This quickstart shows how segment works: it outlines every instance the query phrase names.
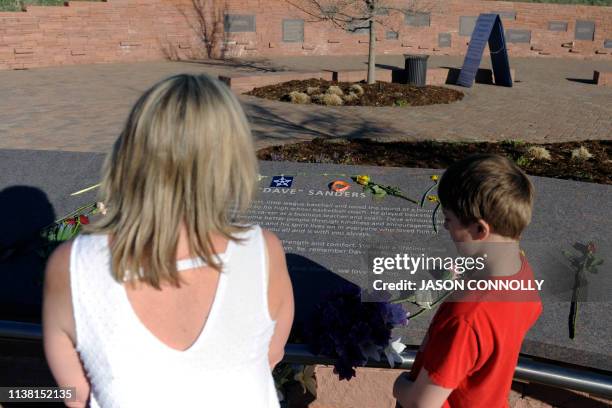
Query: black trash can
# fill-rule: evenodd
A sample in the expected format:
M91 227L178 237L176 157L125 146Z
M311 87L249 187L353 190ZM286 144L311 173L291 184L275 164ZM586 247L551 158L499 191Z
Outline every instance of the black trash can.
M427 62L429 55L423 54L416 55L412 54L404 54L405 60L405 79L407 84L415 86L426 86Z

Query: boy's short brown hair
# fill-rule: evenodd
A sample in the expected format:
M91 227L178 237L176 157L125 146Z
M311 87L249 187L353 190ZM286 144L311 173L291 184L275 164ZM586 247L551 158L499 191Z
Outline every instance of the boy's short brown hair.
M517 240L531 219L534 190L530 181L522 170L513 162L502 156L491 154L477 154L455 163L448 168L441 178L438 188L438 193L441 206L453 212L464 225L483 219L491 226L494 233Z

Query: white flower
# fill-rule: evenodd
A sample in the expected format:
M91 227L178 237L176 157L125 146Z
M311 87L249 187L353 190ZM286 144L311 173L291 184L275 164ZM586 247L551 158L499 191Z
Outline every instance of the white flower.
M304 370L295 374L294 379L299 382L302 386L304 394L307 391L316 398L317 392L316 380L314 375L315 371L315 365L309 365L304 367Z
M431 309L434 301L432 292L430 290L424 289L426 290L417 290L415 294L415 301L417 305L423 308L427 309Z
M384 352L390 367L393 368L396 363L401 363L403 360L401 356L401 352L403 352L406 347L401 341L401 337L391 341L389 345L384 349Z
M103 202L98 202L97 201L96 206L98 210L102 215L106 215L107 213L107 208Z

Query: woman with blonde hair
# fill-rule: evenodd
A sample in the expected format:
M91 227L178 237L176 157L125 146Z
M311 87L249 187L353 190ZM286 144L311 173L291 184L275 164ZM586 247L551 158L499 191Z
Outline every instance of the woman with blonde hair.
M201 407L278 407L278 400L270 370L281 360L293 319L293 296L282 245L276 236L256 225L238 224L234 219L247 210L255 191L258 171L251 133L241 106L226 85L206 75L177 75L160 82L140 96L104 165L100 199L107 205L107 213L75 239L60 246L49 259L45 277L43 312L44 345L48 363L59 386L76 388L76 401L66 402L72 407L142 407L196 406Z

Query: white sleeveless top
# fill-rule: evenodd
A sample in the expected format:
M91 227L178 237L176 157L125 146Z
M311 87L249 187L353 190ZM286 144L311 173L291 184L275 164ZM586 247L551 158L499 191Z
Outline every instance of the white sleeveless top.
M90 407L209 407L213 408L232 407L280 407L268 361L269 346L275 325L269 314L267 295L267 272L265 254L265 243L260 226L255 226L237 235L245 239L240 243L230 241L224 254L219 255L224 266L219 279L217 290L206 324L194 344L184 352L172 349L155 337L141 322L130 305L124 286L112 279L110 266L111 256L106 235L79 235L73 243L70 264L71 287L77 342L77 350L91 384ZM178 261L179 269L187 269L200 263Z

